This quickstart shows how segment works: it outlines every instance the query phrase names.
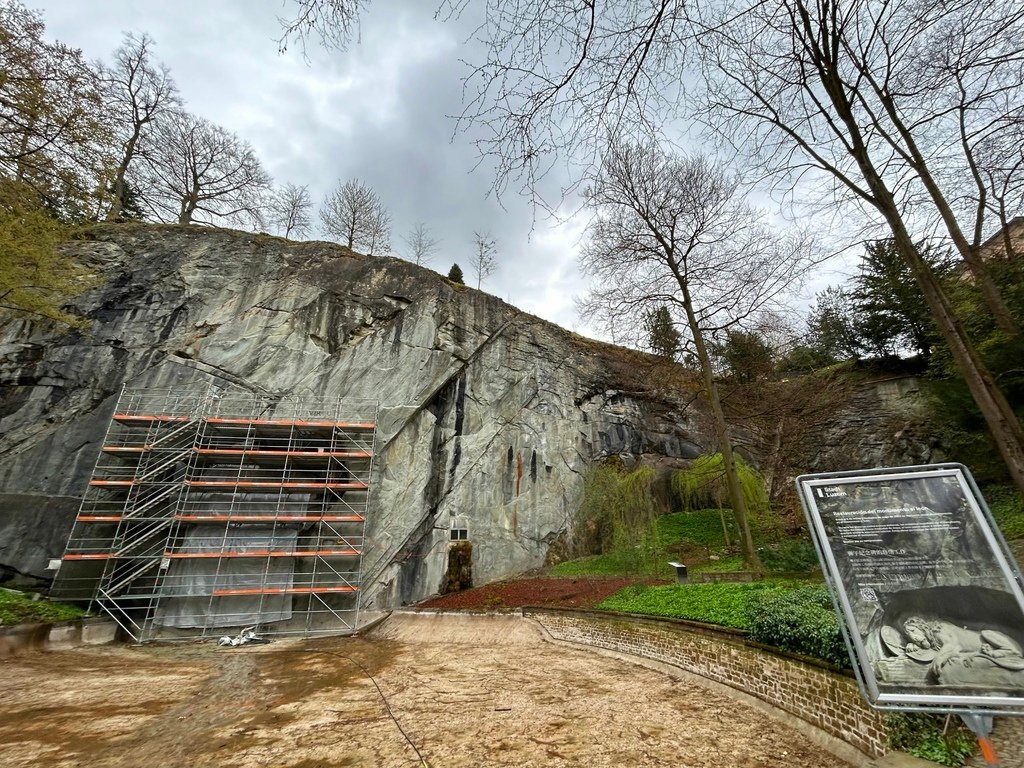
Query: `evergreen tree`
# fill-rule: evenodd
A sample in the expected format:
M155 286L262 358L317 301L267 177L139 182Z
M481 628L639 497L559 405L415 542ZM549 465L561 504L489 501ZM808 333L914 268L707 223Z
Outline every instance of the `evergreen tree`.
M655 355L670 360L676 359L681 347L681 335L675 327L668 308L663 305L646 314L643 320L644 328L647 335L649 347Z
M447 277L450 282L461 285L464 285L464 278L462 270L457 263L454 263L449 271Z
M929 309L908 265L897 251L893 239L869 242L850 296L855 312L855 326L861 347L869 353L877 355L896 354L901 350L912 350L927 359L938 337ZM949 273L949 261L947 257L922 244L917 247L921 256L931 264L934 271L941 276Z
M715 355L731 377L738 383L747 384L766 379L770 376L774 368L775 356L773 349L763 335L756 331L746 331L739 329L731 329L726 332L725 342L715 345L714 350Z
M825 365L847 358L857 356L861 349L854 324L852 303L848 293L841 287L832 286L816 295L815 302L807 321L808 333L808 348L816 355L818 364Z

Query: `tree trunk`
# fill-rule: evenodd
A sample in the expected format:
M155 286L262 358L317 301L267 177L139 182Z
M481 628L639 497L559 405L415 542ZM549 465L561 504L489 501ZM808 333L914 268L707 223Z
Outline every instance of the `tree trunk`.
M717 441L723 460L727 490L738 530L742 554L747 567L756 572L761 572L763 567L754 545L750 528L748 513L739 480L727 424L714 377L710 357L703 339L701 330L694 311L686 282L677 275L684 299L683 303L700 365L704 385L712 410Z
M871 194L867 198L885 219L891 230L898 250L912 270L941 334L951 351L954 360L985 420L1015 484L1024 492L1024 430L992 377L983 364L968 335L930 265L919 254L908 231L899 206L872 159L863 133L865 129L856 119L845 85L837 75L837 70L826 62L818 62L819 76L839 119L846 129L850 155L854 158ZM833 168L838 178L846 178ZM951 234L959 230L951 225Z
M1015 484L1024 492L1024 429L980 358L930 266L919 255L895 208L883 211L894 233L897 246L911 268L933 315L939 330L952 353L954 360L985 420Z
M133 134L126 143L122 160L117 169L112 187L113 201L105 220L109 222L117 221L121 215L126 188L125 180L128 168L134 157L135 149L140 133L140 127L136 125Z

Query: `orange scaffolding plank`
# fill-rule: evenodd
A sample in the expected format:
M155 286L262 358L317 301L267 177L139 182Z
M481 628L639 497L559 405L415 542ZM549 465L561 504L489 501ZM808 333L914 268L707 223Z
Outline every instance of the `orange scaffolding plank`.
M193 449L197 454L207 455L244 456L250 455L259 456L305 457L369 458L373 455L369 451L324 451L312 450L298 451L262 449L198 449Z
M63 560L101 560L110 559L113 555L110 553L84 554L86 553L68 553L63 556Z
M105 516L81 515L76 518L77 521L84 522L119 522L122 518L120 515L114 516Z
M361 482L340 482L336 483L311 481L305 482L291 482L251 481L239 479L232 480L188 480L182 481L184 485L199 487L234 487L257 488L273 488L307 490L330 489L363 490L368 489L368 484ZM110 480L96 479L90 480L90 485L96 487L130 487L138 482L138 478L122 480ZM152 481L152 484L168 484L169 481Z
M213 590L213 596L252 595L267 594L308 594L331 593L352 593L358 591L358 587L350 586L337 586L333 587L300 587L278 588L273 587L242 589L217 589Z
M251 481L239 479L232 480L187 480L183 481L185 485L200 487L225 487L307 489L367 489L369 484L361 482L340 482L336 483L311 481L307 482L285 482ZM125 484L125 481L98 481L103 483Z
M285 551L271 551L267 550L239 552L234 551L218 552L166 552L163 557L175 559L241 558L256 557L309 557L352 556L361 554L359 549L341 549L339 550L307 550Z
M181 521L219 522L227 521L262 522L266 523L285 522L362 522L365 518L359 515L327 516L284 516L262 515L179 515L174 518Z
M371 430L375 428L375 422L340 422L325 420L277 419L240 418L204 417L205 421L213 424L236 425L245 426L250 425L273 426L327 427L345 429L362 429Z
M102 447L102 451L109 453L142 453L150 450L150 445L138 446L122 446L106 445Z

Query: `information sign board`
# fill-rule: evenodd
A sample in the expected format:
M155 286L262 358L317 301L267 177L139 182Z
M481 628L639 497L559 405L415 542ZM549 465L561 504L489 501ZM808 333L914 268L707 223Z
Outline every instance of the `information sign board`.
M879 708L899 709L940 707L954 711L1009 711L1024 706L1024 597L1018 572L967 469L959 464L936 465L800 476L796 482L821 561L843 617L854 666L868 703Z

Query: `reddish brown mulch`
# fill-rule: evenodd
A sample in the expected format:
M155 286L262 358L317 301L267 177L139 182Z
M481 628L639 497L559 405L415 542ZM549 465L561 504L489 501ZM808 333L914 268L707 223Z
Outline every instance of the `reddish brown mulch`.
M622 588L636 583L649 583L649 580L624 577L534 577L488 584L481 587L432 598L418 604L417 608L436 610L490 610L497 611L510 610L527 606L540 606L582 608L591 608Z

